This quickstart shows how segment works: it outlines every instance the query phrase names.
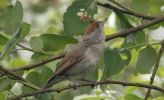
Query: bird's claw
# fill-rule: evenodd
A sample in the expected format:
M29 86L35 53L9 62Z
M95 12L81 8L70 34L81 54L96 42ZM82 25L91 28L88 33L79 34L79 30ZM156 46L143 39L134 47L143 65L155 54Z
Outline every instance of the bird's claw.
M71 84L70 82L69 86L73 86L73 89L77 89L77 88L80 84L76 81L71 81Z
M92 89L97 88L99 84L98 85L98 81L94 81L90 82L92 83L91 87Z

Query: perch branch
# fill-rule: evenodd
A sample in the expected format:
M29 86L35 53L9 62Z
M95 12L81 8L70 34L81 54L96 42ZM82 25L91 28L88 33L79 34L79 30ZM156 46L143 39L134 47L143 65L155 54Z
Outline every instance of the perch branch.
M36 63L24 66L14 69L11 69L11 71L25 70L29 70L36 67L43 65L52 61L62 58L64 55L65 54L59 54L61 55L54 56L49 58Z
M95 82L91 82L86 84L82 84L69 86L63 87L65 88L53 89L50 88L38 90L32 93L25 94L19 95L16 97L9 99L12 100L18 100L25 97L32 96L39 94L41 94L49 92L57 92L59 93L65 90L72 89L74 89L78 87L92 86L99 85L103 85L107 84L105 85L112 84L116 84L124 86L134 86L148 88L156 90L161 92L164 93L164 89L156 86L143 84L139 83L135 83L125 82L117 81L108 80L104 81L96 82L96 85Z

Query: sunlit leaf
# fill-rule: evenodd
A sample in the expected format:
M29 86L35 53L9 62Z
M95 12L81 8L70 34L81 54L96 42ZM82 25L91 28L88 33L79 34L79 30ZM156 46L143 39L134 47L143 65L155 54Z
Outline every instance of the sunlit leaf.
M18 66L22 66L26 64L26 63L23 59L19 58L14 57L16 58L12 60L11 59L10 66L13 68Z
M7 100L7 93L5 92L0 92L0 100Z
M0 0L0 8L4 8L5 7L9 4L9 0Z
M143 100L143 99L133 94L128 94L127 95L126 94L124 98L126 99L124 100Z
M120 53L126 57L125 62L127 66L130 62L132 56L130 51L125 49L126 50L121 51Z

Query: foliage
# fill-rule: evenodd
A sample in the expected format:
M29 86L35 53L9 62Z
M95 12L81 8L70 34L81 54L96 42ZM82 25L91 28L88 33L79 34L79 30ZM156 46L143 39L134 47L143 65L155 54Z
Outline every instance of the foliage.
M29 67L28 65L38 63L41 59L41 62L52 57L53 55L57 55L64 51L64 49L68 47L71 49L72 44L76 44L81 38L80 36L84 33L85 29L89 24L80 20L79 13L83 15L87 14L96 19L100 20L104 19L108 19L103 30L118 32L133 28L151 20L129 15L116 10L112 10L101 7L97 5L97 2L102 0L65 0L66 3L63 3L59 0L41 0L37 2L33 2L32 0L11 0L1 0L0 3L0 65L9 70L10 71L15 68ZM99 80L109 79L114 80L122 80L125 82L132 82L149 83L153 70L156 65L158 60L160 60L159 68L155 74L162 80L154 79L154 85L163 86L164 71L163 54L161 60L157 58L159 54L161 43L164 38L164 22L158 22L156 25L141 31L134 32L126 36L108 41L106 41L106 46L103 57L102 56L98 67L99 77L98 75ZM40 100L53 100L53 98L60 100L110 100L143 100L146 93L144 89L137 87L134 88L130 87L124 87L113 85L104 85L93 90L87 87L82 87L75 90L69 90L59 93L49 93L41 94ZM53 73L58 65L60 60L55 60L45 64L41 64L34 68L26 71L24 70L12 71L17 75L24 78L31 86L39 88L43 86L48 79ZM128 6L131 12L143 15L159 16L163 16L164 8L163 10L164 0L122 0L120 4L125 6L124 7L118 6L114 5L120 9L127 10L123 8ZM37 91L24 85L10 75L2 75L5 73L0 70L0 100L6 100L17 95L29 93ZM152 91L152 97L148 100L164 100L163 94L157 91ZM65 86L69 82L65 81L52 88L57 88ZM109 0L104 3L114 3L113 0ZM27 97L26 100L30 100L36 97ZM22 66L26 64L27 66Z

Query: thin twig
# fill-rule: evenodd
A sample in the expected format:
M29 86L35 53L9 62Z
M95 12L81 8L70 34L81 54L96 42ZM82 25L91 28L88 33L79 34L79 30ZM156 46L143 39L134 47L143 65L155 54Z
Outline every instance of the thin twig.
M21 66L15 69L11 69L11 71L25 70L29 70L36 67L43 65L47 63L55 60L60 59L64 56L64 54L60 54L56 56L54 56L52 57L41 61L36 63L24 66Z
M108 8L114 11L118 11L125 14L131 15L145 19L150 20L157 18L159 17L149 16L144 15L137 13L136 13L132 11L123 10L116 7L110 4L106 3L104 4L97 2L97 5L107 8Z
M43 52L39 52L25 46L21 44L17 44L17 45L25 50L27 50L41 55L52 56Z
M24 85L25 86L33 89L36 90L40 89L40 88L30 83L26 80L20 76L19 77L16 73L12 72L11 71L6 69L0 65L0 73L3 74L3 75L8 77Z
M39 90L32 93L25 94L19 95L16 97L9 99L12 100L18 100L22 98L35 95L40 94L46 93L49 92L57 92L59 93L65 90L72 89L74 89L78 87L92 86L95 85L95 83L93 82L89 82L91 83L75 85L69 86L71 85L62 88L56 89L52 89L48 88ZM164 93L164 89L156 86L143 84L139 83L135 83L125 82L117 81L108 80L104 81L97 82L96 81L96 85L100 85L107 84L105 85L112 84L116 84L124 86L133 86L146 88L150 89L148 88L153 89L159 91L163 93Z
M153 45L161 45L160 41L159 43L141 44L135 46L130 46L131 47L123 48L123 49L133 49L134 48L142 47L142 46L148 46L148 45L152 45L153 46ZM121 48L122 49L122 48Z
M23 78L19 76L15 73L11 71L6 69L0 65L0 71L4 73L5 75L9 75L18 80L20 80L25 82L27 81Z
M152 85L153 84L156 73L159 67L160 60L163 52L164 52L164 39L163 42L162 42L160 50L158 55L156 61L153 71L153 72L150 78L150 85ZM150 95L151 91L151 89L149 88L144 99L145 100L147 100Z
M106 37L106 41L108 41L112 39L120 37L124 37L130 34L135 34L135 32L140 31L151 26L161 22L164 22L164 16L157 18L153 20L149 21L146 22L141 24L141 25L127 29L124 30L124 31L113 34Z

